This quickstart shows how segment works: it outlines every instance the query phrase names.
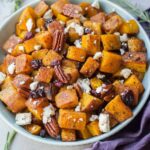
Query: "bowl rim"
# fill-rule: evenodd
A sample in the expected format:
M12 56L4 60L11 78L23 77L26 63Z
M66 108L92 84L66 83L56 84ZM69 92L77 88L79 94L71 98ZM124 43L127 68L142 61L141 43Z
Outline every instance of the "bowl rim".
M143 94L146 95L142 98L142 102L139 102L138 106L137 106L133 112L133 117L127 120L113 128L110 132L94 137L87 139L78 141L70 142L65 142L57 140L53 140L52 138L46 139L48 138L41 138L40 136L36 136L31 134L28 132L24 130L21 130L18 126L14 126L9 120L5 118L1 111L0 112L0 118L12 128L17 132L26 137L37 142L43 143L44 144L48 144L58 146L77 146L81 145L90 144L98 141L103 140L113 135L121 130L131 122L137 115L140 112L147 100L150 92L150 85ZM11 18L16 17L16 15L21 13L21 11L25 9L28 6L37 4L39 1L40 0L37 0L30 2L25 5L18 10L6 19L5 19L3 23L0 24L0 31L1 31ZM137 21L138 22L136 18L134 17L128 12L123 8L116 4L110 1L102 0L98 0L101 2L111 5L111 6L116 8L120 11L126 14L131 18ZM138 23L139 26L143 33L146 38L145 40L149 43L148 47L150 47L150 41L147 35L147 34L141 25ZM150 65L147 70L148 74L150 74Z

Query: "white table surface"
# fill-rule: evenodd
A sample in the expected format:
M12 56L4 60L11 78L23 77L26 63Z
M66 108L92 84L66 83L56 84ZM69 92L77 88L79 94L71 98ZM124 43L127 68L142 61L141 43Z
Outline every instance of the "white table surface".
M38 143L34 141L32 141L23 136L19 134L17 134L15 139L11 147L11 150L63 150L82 150L90 146L90 145L79 146L75 147L58 147L50 145ZM0 22L14 10L12 8L13 4L14 3L10 3L10 0L0 0ZM12 131L12 129L0 119L0 150L2 150L4 149L4 145L6 140L6 138L8 131ZM134 3L136 3L143 9L145 9L150 8L150 0L130 0ZM27 3L32 1L31 0L24 0L26 4Z

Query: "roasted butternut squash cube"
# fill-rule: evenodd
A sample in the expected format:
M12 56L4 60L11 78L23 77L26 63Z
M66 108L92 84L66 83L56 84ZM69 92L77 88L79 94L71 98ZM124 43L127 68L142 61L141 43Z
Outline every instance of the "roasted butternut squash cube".
M35 38L30 38L32 39L27 40L24 42L25 52L28 54L34 51L35 50L35 46L39 45Z
M96 121L90 122L91 123L87 124L87 128L92 136L97 136L101 134L102 134L99 128L99 123L96 119Z
M42 127L36 124L29 124L31 125L26 125L25 128L27 131L34 135L38 135L40 132L42 128L40 128Z
M111 128L115 127L118 123L118 121L116 119L115 120L113 116L109 114L110 124L110 125Z
M25 51L24 44L17 44L13 50L12 51L11 55L13 56L17 56L25 53Z
M102 100L95 97L89 94L85 93L84 92L80 100L81 104L81 110L85 112L91 112L98 109L103 103L103 101Z
M78 97L75 89L67 89L69 90L65 90L58 93L55 97L56 106L59 108L72 108L77 106L78 104Z
M16 74L23 73L28 73L26 74L31 73L32 69L31 65L32 57L31 56L26 54L23 54L16 57Z
M32 55L33 59L40 59L41 60L45 57L49 50L47 49L43 49L36 51L32 52Z
M106 35L101 35L101 38L104 49L105 50L109 51L110 50L119 50L121 46L121 44L119 36L112 34L104 34Z
M40 1L36 6L34 9L35 12L38 17L42 17L46 11L47 11L49 7L44 1Z
M69 141L67 142L71 141L75 141L76 139L76 131L75 130L67 129L62 129L61 132L61 137L62 141Z
M43 29L45 24L45 19L43 18L38 18L36 21L37 28Z
M64 68L66 67L69 68L67 67L72 68L77 68L77 63L78 62L74 61L68 59L64 59L63 61L62 59L62 67L64 67Z
M80 73L87 77L91 77L99 67L99 63L94 59L91 57L89 57L84 64L80 70Z
M103 84L103 81L95 77L91 79L90 80L90 84L93 90L94 89L95 90Z
M140 94L144 91L144 87L140 80L138 79L136 75L131 75L125 82L124 84L128 86L133 86L137 88L139 90Z
M71 43L74 43L76 40L80 39L80 35L78 34L74 28L70 28L68 32L68 38Z
M102 60L100 67L100 71L108 73L116 73L120 68L122 63L122 59L121 56L107 51L103 51L103 55Z
M69 19L69 18L61 14L58 14L57 16L57 20L60 21L64 22L65 24Z
M89 21L85 21L83 24L84 27L87 28L92 29L90 30L94 31L94 33L98 34L96 35L101 35L102 31L101 30L101 24L96 22L94 22L87 20Z
M113 33L119 30L123 23L123 19L118 15L113 15L113 16L109 18L111 19L109 19L103 24L103 28L106 33Z
M62 9L64 5L69 3L69 1L67 0L59 0L57 1L51 5L51 8L55 16L57 16L57 15L62 13Z
M129 107L125 105L121 99L122 98L118 95L106 105L105 110L112 115L113 115L113 116L118 122L122 122L128 119L133 116L131 109Z
M129 51L134 52L146 51L146 50L143 40L142 40L138 38L134 37L135 38L130 38L128 41L128 45Z
M62 58L58 53L52 50L50 50L44 57L42 60L43 61L43 65L47 66L52 65L57 61L60 61Z
M65 56L69 59L81 62L84 62L86 58L86 51L84 49L75 47L76 46L70 46L68 50L67 56Z
M36 119L41 120L42 120L42 116L44 107L48 106L49 104L48 100L46 98L42 98L36 99L29 98L26 102L26 105L29 111L33 114Z
M88 138L92 137L92 136L88 129L87 130L87 126L85 129L79 131L79 134L80 138L84 139L88 139Z
M44 82L49 83L51 80L53 76L54 72L53 68L47 67L40 67L40 68L36 76L35 75L35 80L39 81L40 82Z
M88 53L86 54L91 56L92 54L92 56L97 52L101 50L100 43L100 35L93 35L89 34L87 35L83 35L82 38L82 48L86 50L85 51Z
M15 88L20 88L29 89L29 86L32 81L31 77L28 75L22 74L18 74L18 76L17 74L13 80L13 82L12 82Z
M2 90L8 88L9 87L13 87L12 81L13 83L13 77L9 76L7 76L4 81L2 85L1 84L1 88Z
M66 109L60 109L59 112L58 123L60 127L61 128L70 129L79 130L83 130L85 128L86 124L86 113L80 112L76 112L72 110Z
M142 52L127 52L123 55L122 60L123 58L123 65L127 68L129 68L135 70L139 72L145 72L146 70L147 65L146 62L146 53Z
M102 26L106 21L106 15L107 17L106 13L102 12L99 13L91 17L90 20L93 22L97 22L101 24Z
M31 19L33 25L32 26L31 30L35 28L35 23L36 15L33 9L34 8L32 8L29 6L25 9L24 10L20 16L19 19L18 23L19 22L19 24L18 24L20 29L23 30L27 31L28 29L27 30L27 25L26 24L29 19Z
M17 91L13 86L10 86L6 88L1 91L0 92L0 100L7 105L8 109L14 113L17 113L21 111L26 108L25 101L26 103L26 99L20 95Z
M50 49L52 46L52 38L51 34L47 31L43 31L41 32L37 34L36 34L35 38L37 42L38 40L38 42L43 48Z
M123 34L123 33L130 34L137 34L139 31L139 27L136 21L134 20L130 20L128 21L123 23L121 27L120 28L119 32Z

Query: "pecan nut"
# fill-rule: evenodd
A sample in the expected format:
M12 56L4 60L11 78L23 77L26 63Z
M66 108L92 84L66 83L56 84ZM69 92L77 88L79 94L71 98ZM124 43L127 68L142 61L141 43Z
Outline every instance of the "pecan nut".
M72 18L80 18L82 13L82 8L80 6L73 4L65 4L62 11L64 15Z
M51 118L50 122L49 122L44 125L46 130L51 137L56 138L59 136L60 130L58 123L55 117L51 117Z
M70 79L69 76L65 75L65 74L63 70L60 65L56 66L55 65L54 70L56 75L59 80L63 83L68 83L69 79Z
M81 88L78 83L76 83L73 85L77 93L80 98L82 97L83 92Z
M53 39L52 49L56 51L57 52L59 52L63 50L65 37L64 36L64 32L60 31L61 30L57 30L54 32Z

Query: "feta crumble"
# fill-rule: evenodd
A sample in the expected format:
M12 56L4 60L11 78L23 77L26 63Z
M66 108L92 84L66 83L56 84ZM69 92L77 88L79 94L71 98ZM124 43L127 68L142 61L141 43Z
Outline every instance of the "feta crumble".
M7 75L2 72L0 72L0 84L2 84L6 77L6 76Z
M37 28L36 27L35 32L39 33L40 32L40 28Z
M24 52L25 49L24 46L19 46L18 48L19 50Z
M123 55L125 54L125 50L124 49L120 49L120 54Z
M36 82L32 82L30 85L30 88L32 91L36 89L38 85L39 82L38 81L34 81Z
M80 40L76 40L74 43L74 44L77 48L81 48L82 46L81 45L81 41Z
M97 9L101 9L100 8L99 0L94 0L94 2L90 5L93 7Z
M22 85L25 84L25 81L22 81L18 84Z
M105 88L106 86L107 85L103 84L96 89L96 93L99 93L107 91Z
M98 118L98 115L91 115L91 118L90 116L89 121L94 122L92 121L98 120L99 116Z
M16 124L19 125L26 125L31 124L32 118L32 117L31 113L18 113L17 115L16 113L15 121L16 119Z
M123 42L124 42L128 41L128 37L127 34L124 34L120 36L120 41Z
M79 103L75 108L76 113L77 112L80 112L81 110L81 103Z
M73 85L68 85L67 87L68 91L69 89L73 89Z
M13 74L14 74L16 66L15 63L13 63L9 65L8 68L8 73L12 75Z
M72 28L75 29L76 33L78 33L81 37L84 33L84 29L83 26L80 25L74 22L71 23L66 27L64 32L67 33L71 27Z
M44 14L43 18L46 19L51 19L53 17L53 13L51 9L49 10Z
M55 109L51 103L50 105L44 108L43 111L43 118L42 119L44 124L45 124L51 121L51 116L54 116L55 114Z
M93 59L97 60L102 57L102 53L100 52L96 52L94 56L93 55Z
M40 50L42 46L40 45L35 45L34 48L36 50Z
M31 32L29 31L31 31L33 26L33 22L31 18L29 19L28 19L26 23L27 31Z
M105 133L110 131L110 117L108 113L100 113L99 118L99 128L101 131Z
M91 90L90 85L90 80L88 78L84 79L79 78L77 81L77 85L78 83L79 85L84 92L86 93L90 93Z
M106 77L106 75L99 73L98 72L97 77L98 79L102 79Z
M119 32L115 32L114 34L120 37L120 33Z
M119 80L120 84L123 84L124 82L124 80Z
M12 53L13 49L11 48L10 47L7 51L10 53Z
M131 69L125 68L126 69L122 69L120 73L120 75L122 75L126 80L132 73Z

